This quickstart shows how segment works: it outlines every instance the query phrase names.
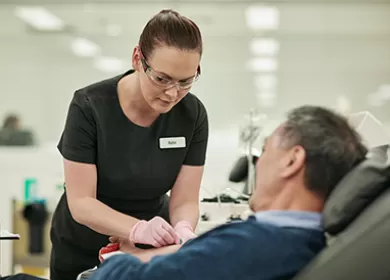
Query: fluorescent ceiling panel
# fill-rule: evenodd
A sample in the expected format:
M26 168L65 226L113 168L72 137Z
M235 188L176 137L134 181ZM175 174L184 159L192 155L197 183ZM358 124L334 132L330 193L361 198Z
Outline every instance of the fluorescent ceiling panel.
M97 55L100 53L101 49L97 44L85 38L76 38L72 40L71 44L71 48L73 52L76 56L85 57L92 57Z
M256 30L266 30L270 29L273 30L279 28L279 10L274 7L264 6L251 6L247 8L245 13L247 26L251 29Z
M266 38L255 38L250 42L249 47L250 50L253 56L275 56L278 54L280 46L279 47L279 42L274 39Z
M15 12L16 16L32 27L39 30L48 31L58 31L63 29L65 25L63 21L58 17L45 8L38 6L33 6L29 7L16 7Z
M277 71L278 67L278 64L276 60L272 58L252 58L247 64L247 68L249 71L258 72L273 72Z

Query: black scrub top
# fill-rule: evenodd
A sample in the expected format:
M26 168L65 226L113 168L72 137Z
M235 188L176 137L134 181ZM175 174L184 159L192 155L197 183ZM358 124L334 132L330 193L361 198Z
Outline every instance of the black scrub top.
M208 120L206 110L201 101L194 95L189 93L166 114L161 114L157 120L149 127L141 127L131 122L124 114L120 106L117 89L117 84L121 78L134 72L132 70L121 75L90 85L75 92L74 96L70 104L65 126L58 148L64 158L76 162L95 164L97 168L97 199L112 208L125 214L141 219L150 219L160 214L163 207L165 194L172 188L182 165L200 166L204 165L208 136ZM65 191L60 200L53 217L51 233L53 238L67 242L87 250L96 251L107 244L108 237L95 232L85 226L79 224L73 220L68 207Z

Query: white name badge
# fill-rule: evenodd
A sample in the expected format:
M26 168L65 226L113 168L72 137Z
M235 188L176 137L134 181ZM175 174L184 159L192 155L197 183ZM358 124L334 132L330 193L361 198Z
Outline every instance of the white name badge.
M166 138L160 138L159 140L159 144L161 149L168 149L181 148L185 148L186 146L186 141L185 137L168 137Z

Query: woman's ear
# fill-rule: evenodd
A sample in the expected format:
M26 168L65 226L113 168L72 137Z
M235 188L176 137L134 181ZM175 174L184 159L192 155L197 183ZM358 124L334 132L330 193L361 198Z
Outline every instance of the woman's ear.
M132 66L134 70L140 72L142 65L140 53L139 48L138 46L134 48L132 56Z
M306 154L305 150L300 146L294 146L286 155L286 159L284 169L282 172L282 177L286 178L294 175L300 171L304 166Z

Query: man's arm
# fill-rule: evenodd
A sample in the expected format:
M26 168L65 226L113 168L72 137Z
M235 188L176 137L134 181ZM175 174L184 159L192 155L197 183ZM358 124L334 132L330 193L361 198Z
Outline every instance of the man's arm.
M139 259L141 262L146 263L150 261L153 257L166 255L174 253L178 250L180 249L181 245L170 245L172 246L160 247L162 248L144 249L140 249L135 247L131 247L121 248L121 250L125 253L129 254Z
M142 262L138 257L144 258L137 255L139 251L135 250L137 256L129 254L125 254L114 256L103 262L99 268L92 276L89 280L122 280L129 279L136 280L158 279L187 280L210 279L239 279L243 274L246 266L254 261L253 256L250 252L258 237L248 233L247 227L242 228L238 223L223 226L213 230L187 243L179 250L175 253L153 257L148 263ZM165 253L161 251L158 253Z

